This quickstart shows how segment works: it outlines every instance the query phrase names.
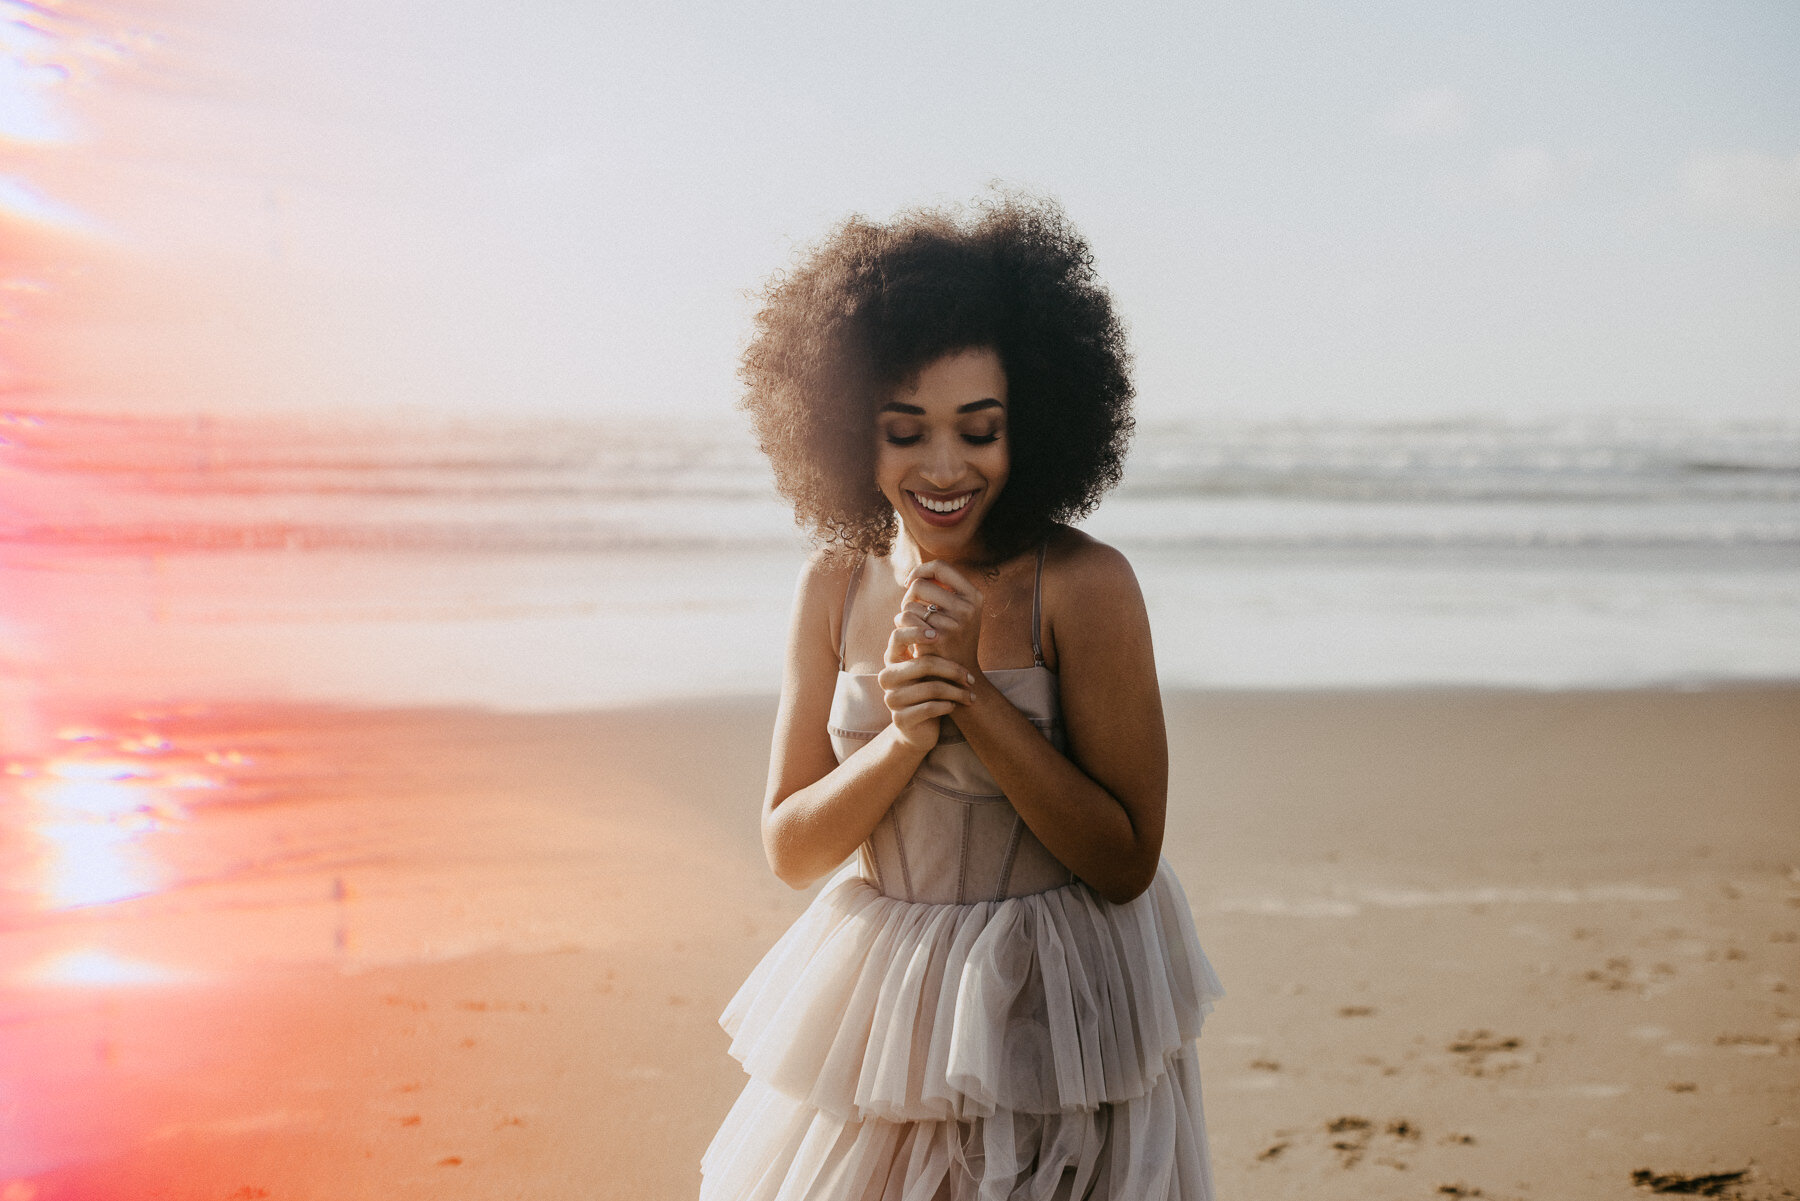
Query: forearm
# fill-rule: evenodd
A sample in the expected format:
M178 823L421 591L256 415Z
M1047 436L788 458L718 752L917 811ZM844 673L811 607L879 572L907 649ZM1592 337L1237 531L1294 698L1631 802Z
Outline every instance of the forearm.
M1160 838L1136 828L1124 804L1059 750L985 677L977 677L975 704L959 707L953 715L957 725L1025 823L1053 856L1109 900L1127 901L1147 887L1160 855Z
M775 874L791 887L805 888L840 864L866 840L900 794L926 753L902 741L891 724L865 746L816 782L779 798L771 797L763 813L762 834L766 856Z

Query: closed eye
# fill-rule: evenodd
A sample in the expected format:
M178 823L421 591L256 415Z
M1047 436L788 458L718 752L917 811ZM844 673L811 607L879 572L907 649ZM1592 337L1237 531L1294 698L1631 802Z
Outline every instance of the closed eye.
M905 447L914 445L922 440L923 434L904 436L889 434L885 437L889 444L899 447Z
M963 435L964 441L972 445L984 445L996 442L1000 437L1000 432L995 432L980 435L968 434Z

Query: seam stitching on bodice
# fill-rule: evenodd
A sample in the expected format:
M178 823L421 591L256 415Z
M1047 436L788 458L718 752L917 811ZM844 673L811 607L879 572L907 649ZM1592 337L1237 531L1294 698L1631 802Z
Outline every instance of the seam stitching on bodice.
M828 725L828 733L833 736L856 740L866 741L875 738L877 733L844 729Z
M911 903L915 898L908 862L897 817L892 806L887 815L887 820L892 833L901 870L903 886L906 893L906 899Z
M973 807L963 806L962 814L961 848L958 861L958 872L956 894L956 903L961 904L966 903L966 881L972 831Z
M1054 885L1035 891L993 900L989 899L966 902L959 906L953 901L917 901L884 893L874 881L859 877L853 879L851 883L858 883L874 892L884 901L894 904L909 904L928 908L939 909L954 906L965 909L975 906L983 906L1007 904L1032 898L1048 899L1049 895L1079 886L1088 887L1070 870L1067 884Z
M1004 900L1010 885L1010 876L1013 869L1015 857L1022 841L1023 821L1016 813L999 878L995 901Z
M873 831L861 848L864 855L869 871L877 890L885 893L885 887L882 880L877 851L874 845L874 836Z
M1001 801L1006 799L1004 793L984 793L980 794L964 792L915 776L911 782L953 800L967 804L974 803Z

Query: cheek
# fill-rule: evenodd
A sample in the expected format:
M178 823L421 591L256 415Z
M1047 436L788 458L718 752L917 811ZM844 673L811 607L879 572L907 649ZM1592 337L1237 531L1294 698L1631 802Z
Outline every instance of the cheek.
M1004 441L992 447L983 448L983 453L975 460L992 487L998 488L1007 478L1010 468L1010 455Z
M899 449L883 440L877 446L875 458L875 479L877 488L885 492L889 492L898 487L898 481L905 475L906 465L903 455L899 453Z

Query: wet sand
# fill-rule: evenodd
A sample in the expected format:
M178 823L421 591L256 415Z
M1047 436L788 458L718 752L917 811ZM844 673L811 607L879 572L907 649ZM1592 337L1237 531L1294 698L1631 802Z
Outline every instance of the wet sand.
M806 902L767 875L754 829L773 703L756 698L551 717L244 707L91 719L88 742L170 774L200 764L219 785L147 844L169 868L163 889L132 899L10 919L0 930L0 1199L143 1198L683 1198L696 1192L698 1157L743 1080L714 1018L744 974ZM1800 689L1745 688L1683 692L1208 693L1170 696L1174 785L1167 853L1186 883L1202 938L1229 991L1200 1043L1216 1169L1224 1198L1627 1198L1662 1189L1761 1199L1800 1195ZM43 758L14 760L26 784Z

